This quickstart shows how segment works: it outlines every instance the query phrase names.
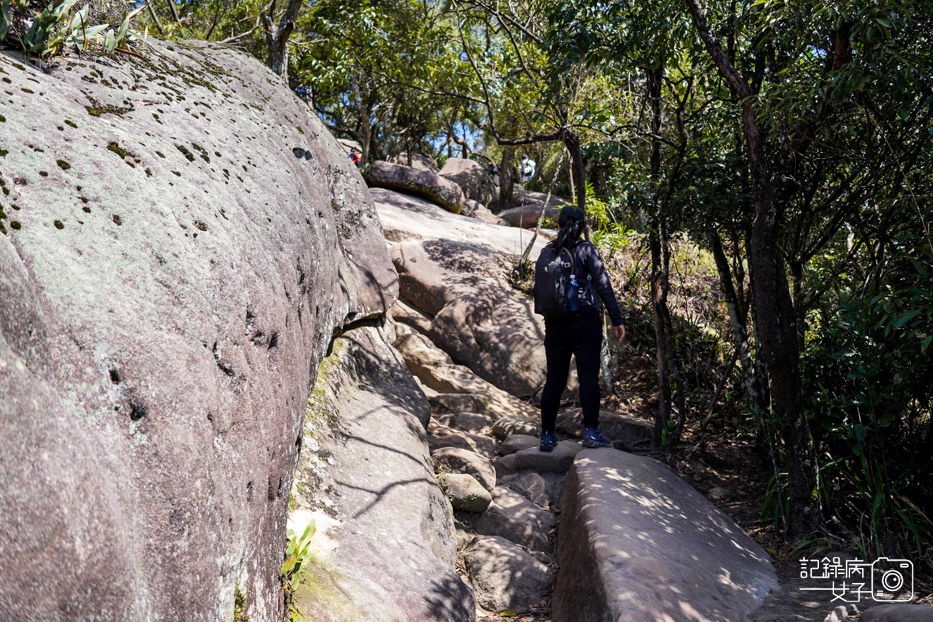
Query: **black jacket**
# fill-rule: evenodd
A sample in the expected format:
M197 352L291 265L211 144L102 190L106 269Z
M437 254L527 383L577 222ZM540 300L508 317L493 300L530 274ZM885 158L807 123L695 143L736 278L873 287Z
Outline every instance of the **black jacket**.
M574 270L581 287L579 298L582 305L593 307L599 311L600 307L597 297L603 301L613 326L623 325L622 315L612 288L609 277L598 251L592 243L580 240L571 249L573 256Z

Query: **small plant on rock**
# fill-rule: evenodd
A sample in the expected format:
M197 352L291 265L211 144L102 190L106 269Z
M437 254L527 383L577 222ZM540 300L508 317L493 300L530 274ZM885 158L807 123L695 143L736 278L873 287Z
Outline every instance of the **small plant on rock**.
M90 5L77 9L78 0L54 0L40 11L41 4L27 0L7 0L0 0L0 47L11 47L20 49L27 54L34 54L44 58L63 53L66 48L84 51L92 51L112 53L116 51L128 52L123 48L127 42L143 37L139 33L129 28L130 21L149 6L145 4L125 14L121 24L116 29L108 23L90 25Z
M281 572L285 602L285 607L288 612L288 619L295 622L299 613L294 601L294 595L302 579L302 571L311 558L310 543L316 531L315 521L311 520L300 536L293 530L289 529L287 533L288 537L288 543L286 547L285 560L281 568Z

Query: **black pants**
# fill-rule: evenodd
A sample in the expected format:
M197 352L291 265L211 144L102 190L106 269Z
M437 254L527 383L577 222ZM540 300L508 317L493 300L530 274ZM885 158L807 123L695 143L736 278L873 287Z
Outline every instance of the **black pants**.
M542 430L546 432L554 432L560 398L566 387L571 357L575 356L579 383L579 394L585 427L598 427L600 397L599 376L599 363L603 335L601 311L585 305L576 317L562 321L546 320L545 346L547 362L547 377L541 400Z

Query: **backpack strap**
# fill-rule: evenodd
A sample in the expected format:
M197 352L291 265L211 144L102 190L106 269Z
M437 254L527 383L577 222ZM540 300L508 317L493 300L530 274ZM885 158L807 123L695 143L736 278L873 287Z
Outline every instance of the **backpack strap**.
M562 250L567 253L569 258L571 262L572 274L576 275L574 258L573 257L572 253L565 247L561 247L561 251Z

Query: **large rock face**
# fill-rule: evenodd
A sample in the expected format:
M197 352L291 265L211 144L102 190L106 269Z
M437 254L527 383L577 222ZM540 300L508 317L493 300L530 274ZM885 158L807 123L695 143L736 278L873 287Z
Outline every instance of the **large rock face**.
M745 619L778 584L767 553L731 520L677 475L655 460L606 448L580 451L564 485L560 498L561 524L558 541L559 570L553 597L553 618L555 622L619 620L634 622L685 619L709 622L728 622Z
M429 170L419 169L383 161L376 161L365 170L365 176L368 184L373 187L402 191L427 199L453 213L460 213L465 199L462 189L456 183Z
M430 415L428 402L416 385L399 354L385 342L381 329L365 327L352 330L334 341L334 351L321 366L306 419L305 444L296 478L295 503L304 508L323 510L319 525L330 525L314 536L316 551L306 573L307 581L297 592L297 604L305 619L317 622L373 621L396 622L472 622L475 614L472 591L454 572L455 545L451 506L436 481L424 428Z
M388 239L395 242L390 252L399 274L401 295L426 317L427 326L419 326L435 344L447 352L455 362L465 365L485 380L515 396L529 396L539 390L545 380L544 323L540 316L533 313L533 299L511 288L507 276L530 238L524 231L492 225L450 214L419 199L375 188L372 192ZM531 255L535 259L544 243L540 237Z
M440 175L458 184L462 189L467 199L473 200L485 205L489 203L495 195L496 187L482 165L472 160L452 157L446 160L440 171Z
M275 75L243 53L203 45L171 43L145 45L141 60L124 56L64 61L47 73L0 53L0 73L7 83L0 107L0 213L0 507L0 618L14 620L231 620L236 588L246 596L252 621L276 620L288 498L309 386L334 331L353 321L382 314L395 298L394 274L367 189L351 162L313 114Z
M520 188L515 188L513 198L513 207L507 210L499 210L500 206L497 197L489 204L489 208L498 214L502 218L506 220L513 226L534 227L542 209L547 199L547 207L543 216L556 220L562 207L572 202L562 197L552 195L549 201L546 193L525 190Z

